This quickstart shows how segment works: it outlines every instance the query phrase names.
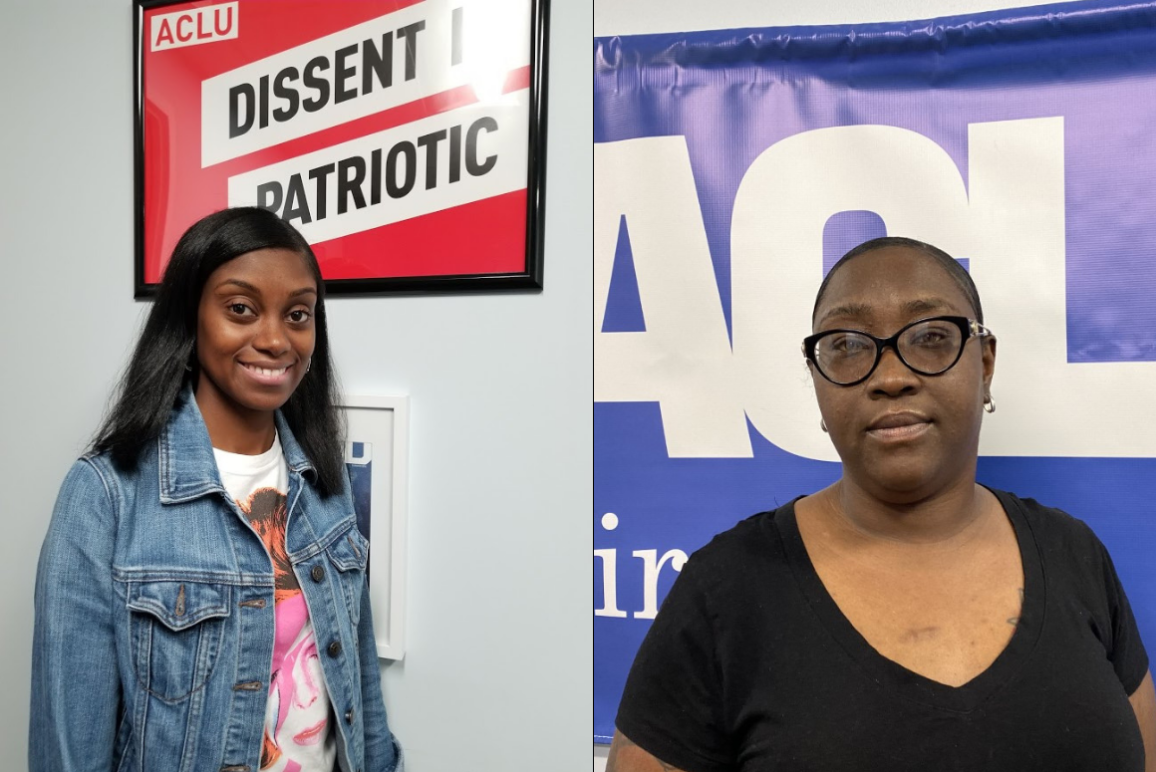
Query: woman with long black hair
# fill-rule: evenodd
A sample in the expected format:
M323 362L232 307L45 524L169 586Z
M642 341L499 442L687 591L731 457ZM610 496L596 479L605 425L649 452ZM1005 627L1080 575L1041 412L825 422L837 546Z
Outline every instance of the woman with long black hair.
M181 236L109 414L89 453L76 462L63 483L41 555L37 577L29 761L30 770L118 770L344 772L393 772L401 769L400 751L386 723L366 581L367 543L357 529L343 459L343 429L327 335L323 283L313 250L293 227L261 208L236 208L206 216Z

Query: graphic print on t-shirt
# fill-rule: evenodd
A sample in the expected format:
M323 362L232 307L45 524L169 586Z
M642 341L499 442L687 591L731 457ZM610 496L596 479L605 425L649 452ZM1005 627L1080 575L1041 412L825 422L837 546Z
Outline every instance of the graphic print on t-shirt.
M260 765L262 772L295 772L331 768L334 746L328 731L329 705L314 634L305 600L288 558L285 535L287 518L286 495L274 488L262 487L238 504L264 543L272 559L275 579L275 639L272 670Z

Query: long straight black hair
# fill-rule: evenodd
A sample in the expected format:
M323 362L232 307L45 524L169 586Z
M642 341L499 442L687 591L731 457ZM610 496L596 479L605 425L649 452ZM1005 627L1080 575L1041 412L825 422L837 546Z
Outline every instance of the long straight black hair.
M145 446L160 435L188 382L195 386L199 371L195 342L201 294L209 276L224 263L255 250L273 248L286 249L299 254L312 273L319 292L314 312L315 346L309 370L281 410L293 434L317 471L317 487L325 497L344 488L344 420L338 408L339 392L328 341L323 281L313 250L294 227L267 210L251 207L225 209L205 217L189 228L180 239L166 269L155 300L129 364L120 381L113 406L93 442L93 450L111 453L115 463L122 468L134 469Z

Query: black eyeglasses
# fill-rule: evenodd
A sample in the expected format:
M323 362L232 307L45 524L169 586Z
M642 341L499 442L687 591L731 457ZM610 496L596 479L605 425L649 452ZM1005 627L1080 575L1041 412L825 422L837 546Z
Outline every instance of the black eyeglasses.
M941 316L911 322L889 338L881 339L861 331L840 329L824 331L807 337L803 342L804 354L824 378L837 385L850 386L863 382L874 372L886 347L893 348L901 362L914 372L927 376L940 375L953 367L961 358L964 347L969 339L987 337L993 333L977 321L958 316Z

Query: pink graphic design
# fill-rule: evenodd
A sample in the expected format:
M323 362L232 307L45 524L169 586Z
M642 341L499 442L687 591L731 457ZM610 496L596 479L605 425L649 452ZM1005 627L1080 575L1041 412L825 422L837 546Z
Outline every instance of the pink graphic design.
M282 651L275 649L275 660L282 665L273 675L269 693L270 706L267 716L266 735L266 747L271 753L267 763L263 760L262 769L296 772L302 767L291 758L298 755L295 749L318 745L324 735L328 719L328 704L323 698L323 678L315 639L311 627L298 627L299 635ZM299 595L278 605L278 614L288 605L288 613L303 620L307 617L303 596ZM276 765L283 755L287 764L283 767Z
M269 695L261 757L261 772L301 772L303 765L311 769L326 761L327 754L322 742L327 738L329 707L315 638L304 596L294 574L285 548L286 502L285 495L271 488L263 488L254 492L247 501L238 503L262 539L272 558L275 577L275 637Z

